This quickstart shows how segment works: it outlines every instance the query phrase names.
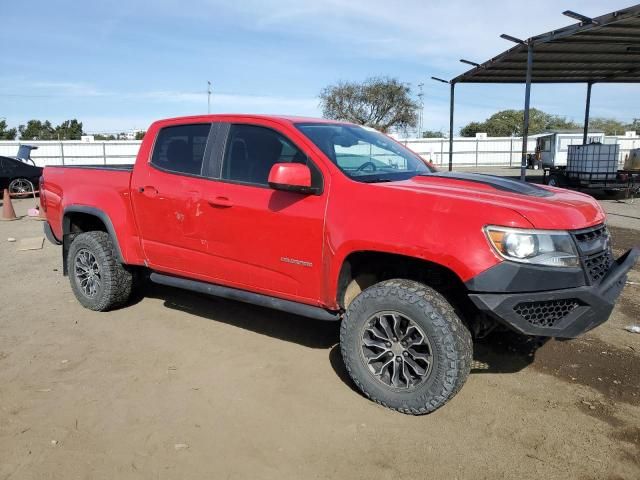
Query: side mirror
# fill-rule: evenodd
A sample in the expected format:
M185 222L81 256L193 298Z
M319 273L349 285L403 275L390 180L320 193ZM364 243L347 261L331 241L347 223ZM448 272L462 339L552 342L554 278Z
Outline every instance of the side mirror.
M311 172L308 166L300 163L275 163L271 169L269 174L268 181L270 187L276 190L288 191L304 193L314 193L311 183Z

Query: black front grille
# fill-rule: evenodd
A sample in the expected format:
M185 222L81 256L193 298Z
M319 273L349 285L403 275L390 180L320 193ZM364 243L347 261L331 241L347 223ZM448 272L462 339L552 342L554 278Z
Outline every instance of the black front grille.
M528 302L517 304L514 308L515 312L532 325L539 327L552 327L557 323L582 304L578 299L561 299L557 300L534 302Z
M613 261L610 249L608 249L597 254L583 258L583 263L586 271L591 283L596 283L604 277L611 267Z
M591 228L573 232L573 235L580 254L581 261L590 284L594 284L601 280L608 272L613 262L613 257L611 249L609 233L606 225L602 224Z
M603 224L589 229L579 231L574 233L574 237L579 244L582 244L596 240L602 237L608 237L609 235L607 227Z

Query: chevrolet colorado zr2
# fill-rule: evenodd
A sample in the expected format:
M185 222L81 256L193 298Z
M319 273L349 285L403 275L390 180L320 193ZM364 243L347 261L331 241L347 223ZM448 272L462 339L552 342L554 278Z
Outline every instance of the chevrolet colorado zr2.
M573 338L606 321L640 251L633 249L614 260L603 210L592 197L563 189L529 184L488 175L439 172L419 156L381 133L349 123L290 117L246 115L210 115L166 119L151 124L133 166L46 167L41 180L41 201L46 213L45 233L51 241L62 246L63 269L79 302L86 308L102 312L126 304L141 271L153 282L278 309L318 320L341 321L340 345L344 363L355 384L370 400L407 414L426 414L443 405L459 391L470 372L473 340L497 324L531 336Z

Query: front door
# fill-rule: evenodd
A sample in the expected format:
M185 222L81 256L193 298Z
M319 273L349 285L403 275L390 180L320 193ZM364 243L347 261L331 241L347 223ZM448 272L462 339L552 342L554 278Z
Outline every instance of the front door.
M324 215L327 198L326 190L314 195L272 190L267 181L270 169L275 163L298 162L307 164L311 168L313 185L322 187L323 178L321 172L304 151L266 121L256 120L256 124L234 124L230 125L220 169L218 181L213 182L207 195L207 202L213 214L207 216L205 233L210 255L216 259L217 271L211 272L213 281L292 299L297 299L311 303L317 302L322 274Z

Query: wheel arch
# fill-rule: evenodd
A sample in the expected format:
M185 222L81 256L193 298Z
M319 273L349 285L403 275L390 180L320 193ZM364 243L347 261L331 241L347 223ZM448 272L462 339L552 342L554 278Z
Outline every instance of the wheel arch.
M351 299L361 291L375 283L394 278L403 278L421 282L439 291L449 291L467 292L464 283L456 273L448 267L432 261L412 256L378 250L360 250L350 252L342 261L334 286L335 290L335 301L342 308L346 308Z
M88 231L103 231L109 234L114 247L117 258L120 263L125 264L124 259L113 224L109 216L103 211L95 207L80 205L70 205L64 209L62 221L62 235L63 274L67 276L67 258L72 238L76 234Z

